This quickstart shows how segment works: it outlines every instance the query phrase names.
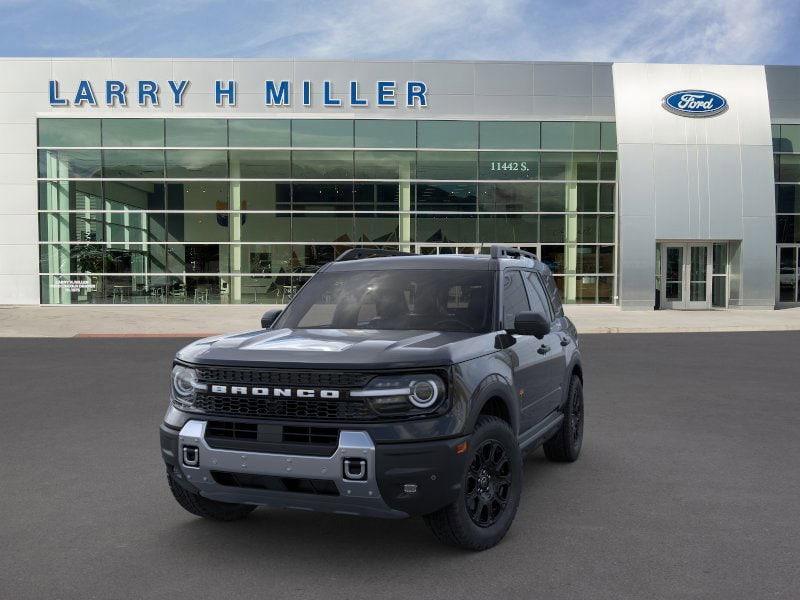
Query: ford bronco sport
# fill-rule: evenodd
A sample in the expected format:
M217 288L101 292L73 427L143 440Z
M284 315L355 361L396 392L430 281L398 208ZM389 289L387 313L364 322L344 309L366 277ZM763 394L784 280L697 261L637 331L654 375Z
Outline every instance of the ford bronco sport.
M352 249L319 270L283 309L266 312L259 330L198 340L178 352L173 365L169 408L159 431L170 490L181 507L198 516L226 521L245 517L259 505L389 518L423 516L437 538L448 544L481 551L498 543L510 527L521 499L523 453L542 445L549 460L568 462L578 459L583 435L583 377L576 329L564 314L551 270L530 253L493 245L490 255L417 256L376 249Z

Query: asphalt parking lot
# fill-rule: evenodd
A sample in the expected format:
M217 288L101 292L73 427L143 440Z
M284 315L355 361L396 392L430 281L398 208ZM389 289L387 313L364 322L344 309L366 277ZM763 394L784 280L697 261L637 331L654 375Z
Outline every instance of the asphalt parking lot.
M0 339L1 418L0 423L0 597L5 598L427 598L725 598L797 598L800 578L800 434L800 390L798 372L799 332L584 336L587 433L581 459L573 465L551 465L538 450L525 460L523 502L507 539L496 548L478 555L439 546L421 520L387 521L261 509L242 522L226 524L203 521L184 512L169 495L159 454L157 426L165 408L171 355L188 340L146 339Z

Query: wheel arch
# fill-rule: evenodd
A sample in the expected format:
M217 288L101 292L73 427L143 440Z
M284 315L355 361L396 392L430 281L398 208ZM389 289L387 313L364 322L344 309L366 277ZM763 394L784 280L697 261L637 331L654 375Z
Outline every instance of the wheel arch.
M512 395L510 384L500 377L495 376L490 378L482 384L474 397L467 426L467 431L473 431L478 419L482 415L490 415L498 417L507 422L516 435L519 430L519 408Z

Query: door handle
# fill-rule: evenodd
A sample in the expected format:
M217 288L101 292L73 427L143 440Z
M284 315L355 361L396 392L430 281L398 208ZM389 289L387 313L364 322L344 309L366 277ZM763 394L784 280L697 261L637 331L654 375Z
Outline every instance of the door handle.
M542 355L546 354L550 351L550 347L544 344L542 344L537 350L538 353Z

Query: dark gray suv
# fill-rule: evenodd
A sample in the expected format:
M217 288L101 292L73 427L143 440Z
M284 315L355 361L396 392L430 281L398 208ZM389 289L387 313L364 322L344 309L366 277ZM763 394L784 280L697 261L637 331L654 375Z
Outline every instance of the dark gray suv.
M583 433L583 378L577 332L563 312L555 282L547 266L526 252L494 245L490 255L415 256L374 249L352 249L314 275L285 309L266 312L260 330L199 340L177 352L173 368L170 405L159 433L170 489L183 508L201 517L224 520L242 519L259 505L391 518L423 516L440 541L477 551L498 544L510 527L520 500L523 453L542 445L548 459L571 462L579 456Z

